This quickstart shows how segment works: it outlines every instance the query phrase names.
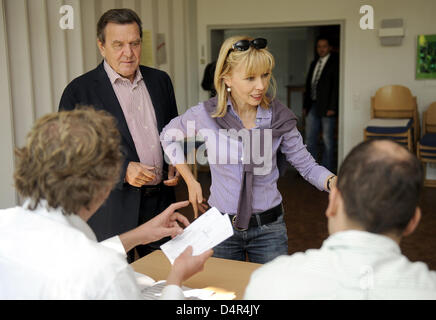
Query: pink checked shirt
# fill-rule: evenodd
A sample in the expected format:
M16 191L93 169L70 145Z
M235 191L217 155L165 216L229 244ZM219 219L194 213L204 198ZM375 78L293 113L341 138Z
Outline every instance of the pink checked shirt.
M133 83L116 73L105 60L104 67L123 111L128 127L141 163L155 168L156 179L146 185L155 185L160 183L162 179L163 156L161 150L160 142L155 113L149 93L143 80L141 72L138 69Z

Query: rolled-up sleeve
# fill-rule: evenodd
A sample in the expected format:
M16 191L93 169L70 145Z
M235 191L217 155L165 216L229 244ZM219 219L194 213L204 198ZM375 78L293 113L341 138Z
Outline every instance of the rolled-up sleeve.
M308 151L304 145L302 137L296 127L282 136L282 141L280 147L281 152L286 156L286 160L296 168L303 178L320 190L323 191L328 191L325 187L325 182L328 177L334 174L324 167L319 165Z

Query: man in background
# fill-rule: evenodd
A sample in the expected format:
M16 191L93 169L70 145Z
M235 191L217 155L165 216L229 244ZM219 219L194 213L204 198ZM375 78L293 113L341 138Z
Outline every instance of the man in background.
M329 235L320 249L314 249L288 256L281 256L257 270L253 273L245 294L245 299L436 299L436 272L428 269L427 265L421 262L411 262L401 252L399 244L403 237L410 235L416 228L422 216L418 204L423 184L423 172L421 164L415 155L396 143L386 140L372 140L363 143L354 148L346 158L340 168L336 187L330 192L327 212Z
M333 53L331 45L328 39L324 37L317 38L316 49L318 57L311 64L306 81L306 85L303 103L303 113L306 117L305 124L305 140L308 150L315 159L319 160L319 151L318 144L320 133L322 131L323 149L323 153L321 164L336 174L336 142L335 135L337 122L338 112L339 78L339 60L336 54Z

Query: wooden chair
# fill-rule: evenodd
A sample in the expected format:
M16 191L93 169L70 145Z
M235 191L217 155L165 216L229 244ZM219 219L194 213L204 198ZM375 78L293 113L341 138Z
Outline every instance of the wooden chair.
M412 153L419 137L419 117L417 109L417 102L416 97L411 94L410 90L406 87L398 85L389 85L378 89L374 97L371 97L371 119L367 124L364 130L364 140L373 139L379 139L384 138L391 139L407 147Z
M423 123L422 128L423 135L417 145L417 156L423 164L424 168L424 173L428 163L436 163L436 102L433 102L423 114ZM424 179L424 185L430 187L436 187L436 179Z

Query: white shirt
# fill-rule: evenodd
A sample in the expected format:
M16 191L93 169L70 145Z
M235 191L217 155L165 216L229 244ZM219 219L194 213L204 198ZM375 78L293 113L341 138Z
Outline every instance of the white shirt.
M321 57L319 58L316 66L315 67L312 77L312 79L311 83L313 84L315 80L316 75L318 72L318 68L320 68L319 75L320 73L319 77L320 77L325 66L330 56L330 53L323 57Z
M141 294L135 279L133 270L126 261L124 249L118 236L97 244L95 235L89 226L77 215L64 216L60 209L47 209L45 200L33 211L27 209L30 201L26 201L22 207L0 210L0 299L141 299ZM169 286L163 290L163 299L183 299L183 293L178 286Z
M400 251L398 244L388 237L362 231L353 230L335 233L325 240L321 248L308 250L303 253L297 253L290 256L282 256L261 267L253 273L245 294L245 299L436 299L436 272L428 269L427 265L421 262L410 262Z
M163 155L160 146L159 132L155 112L150 95L139 68L137 70L133 83L115 72L105 59L104 62L104 68L109 78L122 110L140 161L143 164L155 167L156 178L152 181L145 184L147 185L158 185L162 180Z

